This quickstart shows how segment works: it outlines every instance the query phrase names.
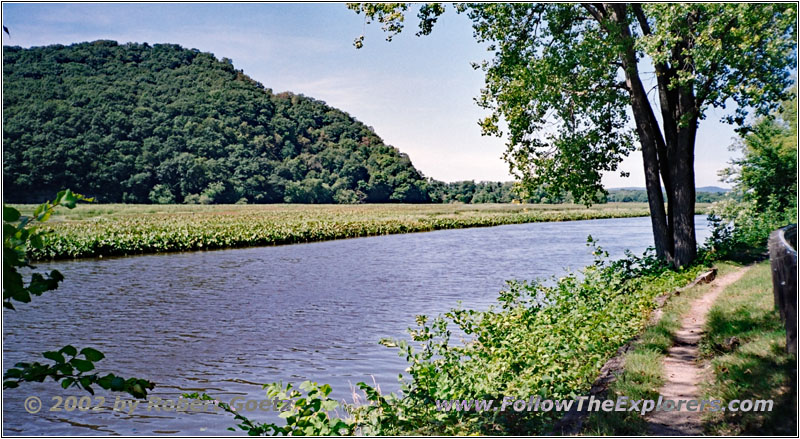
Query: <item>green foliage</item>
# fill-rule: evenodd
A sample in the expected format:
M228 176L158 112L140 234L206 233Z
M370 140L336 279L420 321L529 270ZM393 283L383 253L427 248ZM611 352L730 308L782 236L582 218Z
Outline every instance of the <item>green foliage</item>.
M766 208L759 207L754 200L739 202L732 200L725 200L711 204L709 211L709 217L712 233L705 243L705 258L717 259L746 257L750 253L762 253L766 250L766 246L769 235L772 231L797 221L797 204L781 209L780 205L774 200Z
M142 379L134 378L126 379L110 374L101 376L96 373L88 373L95 369L94 363L103 359L104 355L95 349L87 347L78 351L75 347L68 345L57 351L51 351L43 353L43 357L54 362L51 366L37 362L29 363L21 362L5 372L3 378L3 389L17 388L21 382L43 382L48 377L61 384L62 388L76 387L85 390L91 394L95 394L92 385L96 385L106 390L125 392L137 398L145 398L148 391L154 388L154 383ZM84 357L79 359L79 355Z
M743 157L732 161L733 166L723 171L723 175L736 184L745 199L755 202L757 208L764 210L768 208L782 210L797 205L797 89L795 85L791 91L792 98L782 102L781 111L758 119L750 130L742 134L742 140L731 148L743 151Z
M31 216L22 216L19 210L3 205L3 307L15 311L12 301L27 303L31 302L31 296L39 296L45 292L55 290L64 278L56 269L45 275L32 272L30 281L26 283L18 270L23 268L36 269L29 262L30 253L43 250L49 231L37 226L47 221L53 214L56 207L61 206L73 209L78 201L94 201L68 189L58 193L52 202L48 201L36 207ZM78 387L94 395L93 384L109 390L126 392L137 398L145 398L148 389L153 389L154 384L148 381L136 378L124 379L111 374L101 376L95 373L88 373L95 369L94 363L103 359L105 355L93 348L87 347L79 351L70 344L57 351L51 351L43 353L44 358L54 362L50 364L20 362L3 374L3 389L17 388L21 382L43 382L49 377L60 383L63 388Z
M495 203L509 203L519 198L517 191L513 183L509 182L502 183L498 182L486 182L462 181L447 183L429 179L428 184L429 194L432 202L451 203L455 202L468 204Z
M573 205L536 206L532 205L399 205L323 206L286 205L276 206L145 206L118 205L87 206L65 214L66 218L45 226L46 233L41 248L30 249L30 256L36 259L49 259L117 255L296 243L379 235L471 227L480 227L533 222L643 216L647 214L646 206L627 203L623 205L604 205L591 208Z
M331 416L329 413L336 410L340 404L335 400L328 397L332 390L328 384L320 386L316 383L306 381L300 384L299 389L294 389L292 385L270 384L264 386L267 397L284 401L292 401L289 407L285 407L280 416L287 421L284 427L271 426L275 433L285 435L326 436L352 433L352 424Z
M14 310L12 300L24 303L29 303L32 296L39 296L47 291L55 290L64 277L55 269L48 274L33 273L27 285L18 270L22 268L36 268L30 265L28 257L30 253L44 248L47 233L39 228L31 227L37 223L43 223L49 219L57 206L64 206L71 209L75 207L77 201L81 200L92 201L68 190L58 192L54 202L47 201L33 210L32 216L22 216L17 209L3 205L3 235L4 241L3 264L3 307Z
M409 329L410 340L388 339L380 341L384 346L397 349L400 356L408 361L407 375L401 377L401 395L383 395L373 387L358 383L365 396L364 401L346 406L348 415L340 420L354 432L365 435L462 435L543 434L549 430L560 413L496 411L436 411L436 400L471 399L488 399L501 400L506 396L525 398L533 394L549 399L574 398L588 391L598 371L619 347L641 331L655 305L653 297L690 281L702 267L695 266L685 271L673 271L649 252L643 256L608 262L605 251L594 246L596 262L579 273L570 273L550 285L540 282L509 282L508 288L499 295L498 304L485 312L458 308L432 319L418 315L415 328ZM454 332L467 338L462 343L453 339ZM274 429L263 433L276 434Z
M173 204L175 200L174 196L170 190L166 185L158 184L154 186L149 195L149 199L152 203L157 204Z
M406 155L383 143L371 128L320 101L289 93L274 94L226 62L217 60L212 54L168 44L118 44L110 40L65 46L58 45L32 48L3 47L3 129L5 201L36 202L61 187L80 187L102 202L148 203L234 203L245 198L252 203L415 202L429 202L425 181Z
M576 202L573 196L569 191L555 192L546 185L536 187L510 182L487 182L461 181L446 183L428 179L428 190L432 202L453 203L453 202L478 204L483 203L507 203L517 201L536 204L551 204L572 203ZM605 195L601 192L596 193L596 199L599 203L628 202L647 203L647 192L643 189L609 189ZM715 192L697 191L696 196L696 203L709 203L721 200L729 196L723 192ZM738 197L737 193L730 196Z
M653 21L652 33L641 38L638 42L641 51L657 62L673 61L675 40L690 35L691 46L682 55L692 60L692 68L676 72L669 82L670 89L695 89L700 113L711 107L725 108L727 99L734 99L738 106L733 114L725 119L732 123L744 124L748 108L755 108L757 114L765 114L786 97L785 89L791 82L791 67L795 61L794 49L797 44L796 33L796 5L770 4L716 4L663 3L644 5L644 11Z
M730 401L735 399L772 400L774 404L773 410L760 412L734 412L730 411L707 414L705 428L708 435L792 435L797 429L796 417L797 405L796 359L785 351L786 336L785 327L774 307L770 266L768 260L752 268L737 282L725 289L709 312L707 329L701 341L701 350L709 361L713 374L703 387L704 398Z
M266 390L266 398L275 399L282 402L280 418L285 419L285 425L281 426L273 423L258 423L249 419L225 403L217 402L217 405L225 411L232 414L239 423L237 427L251 436L337 436L353 434L354 422L334 417L329 414L341 406L336 400L329 398L332 388L328 385L319 385L313 382L305 381L296 389L289 383L285 387L280 383L267 384L262 387ZM215 400L207 394L190 393L183 397L209 401ZM233 428L228 429L232 431L237 431Z
M742 201L727 200L711 204L709 220L712 224L712 235L706 245L711 252L724 257L732 257L745 252L761 252L765 250L769 234L776 229L797 222L797 91L795 86L791 92L792 98L782 103L782 111L760 119L754 125L752 130L742 134L742 142L737 145L744 153L743 158L733 161L733 166L723 171L723 175L736 184L735 191L741 195Z

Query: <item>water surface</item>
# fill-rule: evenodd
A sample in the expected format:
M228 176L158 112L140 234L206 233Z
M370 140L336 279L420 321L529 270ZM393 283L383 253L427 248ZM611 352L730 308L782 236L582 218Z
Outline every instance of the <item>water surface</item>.
M593 261L585 240L590 234L615 258L628 249L640 254L652 241L650 221L647 217L547 223L534 223L363 238L283 246L40 263L39 270L59 269L66 279L60 288L19 306L16 312L4 310L4 371L19 361L30 361L42 352L71 344L79 348L92 346L108 356L98 364L99 371L151 379L159 384L152 395L173 399L186 392L205 391L226 402L235 396L264 400L260 384L274 381L299 382L308 379L333 385L335 397L348 398L350 386L360 381L377 382L385 392L398 390L397 376L407 366L395 351L376 344L381 337L403 337L417 314L439 314L462 302L464 307L484 309L491 305L507 279L530 279L562 275L566 268L579 269ZM101 411L49 412L53 396L87 395L77 390L63 391L54 382L28 383L3 393L3 434L47 435L140 434L178 433L183 435L234 434L225 430L234 424L230 414L146 412L143 405L131 415L110 409L117 394L98 391L107 399ZM45 409L34 415L23 410L23 401L32 394L42 399ZM702 242L708 234L704 217L696 216L698 242ZM247 416L260 420L274 419L274 413L255 412Z

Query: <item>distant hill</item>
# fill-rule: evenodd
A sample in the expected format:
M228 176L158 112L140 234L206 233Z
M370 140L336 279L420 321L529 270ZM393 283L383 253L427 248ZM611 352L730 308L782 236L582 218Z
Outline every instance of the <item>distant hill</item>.
M696 187L696 192L722 193L730 192L732 190L728 188L723 188L715 186L704 186L702 187ZM607 191L621 191L625 190L632 191L646 191L646 188L642 187L621 187L619 188L608 188Z
M3 47L3 169L4 197L6 202L38 202L66 187L104 202L153 203L279 203L428 202L427 182L405 154L384 143L369 127L323 102L292 93L275 94L234 67L230 60L171 44L119 44L110 40L64 46L60 45L33 48Z
M608 188L607 202L647 202L647 196L646 189L642 187L628 187L624 188ZM726 197L731 190L714 186L696 187L696 202L703 203L715 202Z
M696 190L698 192L720 193L726 193L731 191L731 189L727 188L723 188L715 186L704 186L702 187L697 187Z

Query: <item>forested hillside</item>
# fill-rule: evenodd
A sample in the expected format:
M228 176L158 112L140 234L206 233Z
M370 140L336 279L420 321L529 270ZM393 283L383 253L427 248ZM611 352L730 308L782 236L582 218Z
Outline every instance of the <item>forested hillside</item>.
M404 154L383 142L371 129L343 112L311 98L288 93L275 94L233 67L231 60L170 44L119 44L110 40L64 46L60 45L32 48L4 47L3 90L4 199L8 202L37 202L67 187L103 202L152 203L276 203L430 202L426 181Z

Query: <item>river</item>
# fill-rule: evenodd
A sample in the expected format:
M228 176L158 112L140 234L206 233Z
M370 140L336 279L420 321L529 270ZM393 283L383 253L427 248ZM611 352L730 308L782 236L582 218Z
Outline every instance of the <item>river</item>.
M377 344L381 337L403 337L417 314L435 315L456 306L459 299L466 308L486 309L495 299L507 279L531 279L563 275L565 268L578 269L593 261L585 240L591 234L612 257L622 256L625 248L639 254L652 243L650 221L647 217L547 223L535 223L362 238L295 245L39 263L39 271L58 269L66 277L60 288L19 306L17 311L4 310L4 371L19 361L37 360L35 355L71 344L79 348L89 346L101 350L108 357L96 364L99 371L151 379L158 384L152 395L174 399L184 392L205 391L226 402L235 396L264 401L260 384L274 381L299 382L308 379L333 385L336 398L349 398L351 383L376 381L384 392L398 390L397 377L406 366L396 351ZM51 411L54 396L88 396L75 389L64 391L51 380L44 383L27 383L3 393L3 434L47 435L146 434L212 435L232 434L233 418L227 414L146 411L146 401L131 414L111 409L118 394L98 391L107 401L91 400L98 410ZM42 411L31 415L22 408L28 396L38 396L43 402ZM698 243L709 234L704 216L696 216ZM247 415L256 420L275 420L274 413L254 412Z

